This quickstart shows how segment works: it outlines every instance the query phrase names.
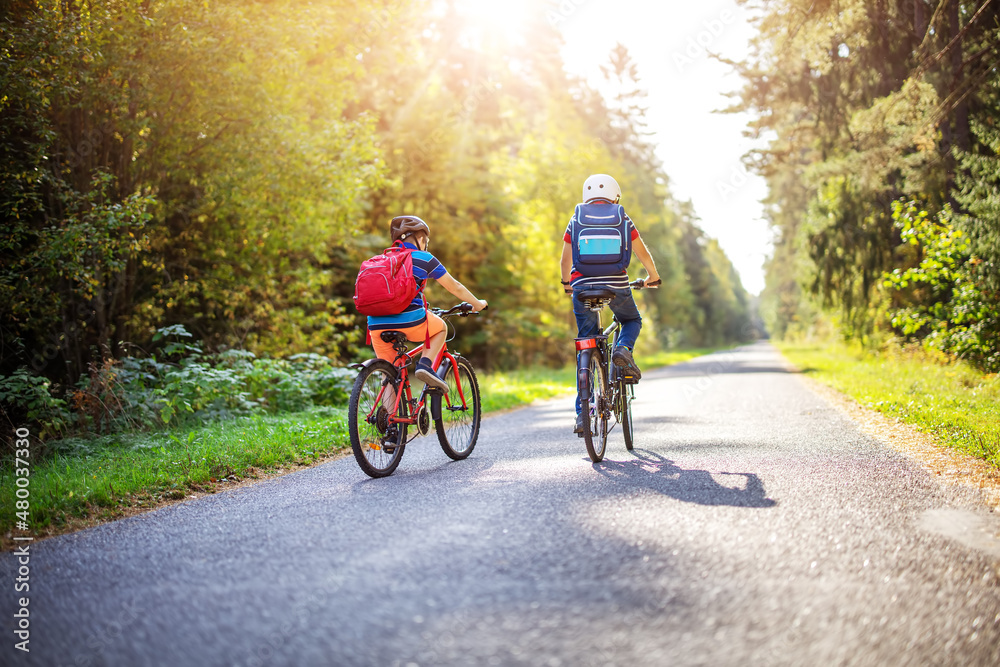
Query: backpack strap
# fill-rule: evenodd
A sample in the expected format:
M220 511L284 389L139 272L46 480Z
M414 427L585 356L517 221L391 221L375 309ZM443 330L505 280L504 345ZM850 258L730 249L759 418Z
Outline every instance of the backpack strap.
M618 207L619 223L621 230L623 247L627 252L625 262L626 260L626 267L628 263L630 263L632 247L630 230L629 229L628 219L623 206L619 204Z
M570 243L571 247L572 263L573 267L577 267L580 265L579 248L579 233L581 210L581 205L577 204L570 222L570 233L571 239Z
M426 284L426 280L422 281L416 278L418 292L423 300L425 315L425 333L424 350L429 349L429 311L424 290ZM402 241L396 241L391 247L386 249L386 252L395 251L407 252L412 254L415 250L405 247Z
M424 347L425 351L429 350L430 337L429 332L429 311L426 299L426 297L423 293L422 286L421 289L421 296L423 300L425 312L425 338Z

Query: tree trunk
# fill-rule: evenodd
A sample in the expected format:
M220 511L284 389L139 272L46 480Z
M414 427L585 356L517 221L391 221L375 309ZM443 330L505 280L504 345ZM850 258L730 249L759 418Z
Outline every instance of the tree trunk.
M953 114L953 145L959 149L965 151L969 149L970 142L969 125L969 110L968 97L956 104ZM951 74L951 88L953 93L961 88L963 52L963 46L961 42L953 47L950 54ZM949 5L948 10L950 33L950 39L955 39L961 31L959 12L959 0L952 0Z

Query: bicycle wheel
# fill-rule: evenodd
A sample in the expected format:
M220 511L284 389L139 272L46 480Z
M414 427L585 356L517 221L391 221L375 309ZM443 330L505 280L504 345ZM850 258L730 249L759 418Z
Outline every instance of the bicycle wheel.
M349 427L352 449L358 464L365 473L374 478L389 476L396 469L404 452L406 437L406 425L396 424L390 425L388 420L398 388L398 370L385 360L378 360L362 369L355 381L349 404Z
M633 385L626 384L623 379L618 381L619 403L619 421L622 427L625 444L627 450L632 451L633 447L633 431L632 412L631 408Z
M593 354L590 358L590 399L581 401L581 413L586 416L584 420L584 438L588 454L594 463L602 461L606 450L608 421L605 414L605 407L607 403L607 382L605 376L605 371L598 354Z
M458 381L450 368L446 380L449 388L447 397L437 396L433 397L432 410L433 414L439 414L440 418L435 420L437 435L443 450L452 460L462 460L469 456L474 448L478 439L481 417L481 398L477 378L470 362L459 355L454 355L458 370Z

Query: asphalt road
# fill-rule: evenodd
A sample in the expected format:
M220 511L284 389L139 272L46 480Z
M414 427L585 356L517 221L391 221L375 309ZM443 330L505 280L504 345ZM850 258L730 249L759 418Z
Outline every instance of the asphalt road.
M3 665L291 665L1000 665L1000 526L970 492L943 487L911 461L873 441L807 387L770 346L760 344L647 373L636 392L636 451L627 453L616 429L605 462L592 465L573 429L572 398L563 398L485 420L477 449L466 462L450 462L432 435L412 443L393 477L371 481L350 458L31 546L31 654L13 650L15 558L0 556Z

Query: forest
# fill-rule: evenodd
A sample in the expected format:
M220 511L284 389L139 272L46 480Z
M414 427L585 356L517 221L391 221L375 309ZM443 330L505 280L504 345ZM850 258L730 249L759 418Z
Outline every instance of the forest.
M380 0L219 0L11 0L0 11L0 403L9 424L36 423L45 438L83 427L102 430L120 426L166 424L181 410L204 415L220 400L275 408L282 401L232 384L234 368L246 369L262 387L293 386L302 373L321 381L366 355L363 321L352 308L353 283L360 261L386 247L389 218L405 213L421 216L432 226L431 250L456 277L490 302L490 311L461 329L461 349L485 368L560 367L572 360L575 329L569 303L559 287L558 260L563 231L589 173L610 172L622 185L625 206L657 261L665 286L641 294L645 344L652 349L726 345L755 335L751 300L717 241L704 235L691 204L674 198L646 124L642 75L622 45L608 53L603 93L566 72L560 57L561 37L541 12L513 38L467 21L451 2ZM775 185L774 224L789 232L771 265L770 298L785 302L781 317L800 317L809 291L777 289L776 275L797 282L805 222L790 222L824 205L844 217L866 209L872 236L870 277L887 268L899 240L888 204L910 192L928 214L912 213L915 233L942 219L972 226L947 203L979 196L961 169L985 169L996 105L981 70L994 54L984 18L960 32L963 63L944 56L915 71L944 46L939 32L890 63L851 36L837 37L824 27L834 10L812 17L792 36L781 37L785 3L765 3L774 14L763 22L757 62L743 64L749 83L744 105L763 112L779 138L760 164ZM858 183L836 180L834 166L847 168L849 111L872 107L857 134L890 162ZM877 128L879 113L907 121L964 104L971 129L947 136L919 133L911 150L906 127ZM849 301L857 264L851 256L825 272L828 297ZM823 182L799 179L801 165L824 152ZM832 244L845 241L834 221L813 231ZM907 82L872 81L885 63ZM846 39L850 56L814 47L821 38L826 46ZM928 308L933 300L912 287L901 294ZM878 133L889 131L898 154L887 155ZM815 68L785 67L794 58L816 58ZM431 304L451 306L443 290L430 289ZM947 12L926 17L934 25L949 26ZM957 67L963 88L948 89ZM869 19L856 16L845 36ZM211 379L216 395L198 388Z
M772 334L781 338L809 335L829 326L842 337L874 350L892 341L930 350L948 359L962 359L989 373L1000 369L1000 2L947 0L743 0L756 11L758 32L746 61L732 63L746 82L732 110L749 111L755 119L748 131L762 143L748 159L769 185L765 213L774 233L774 249L766 268L766 285L760 311Z

